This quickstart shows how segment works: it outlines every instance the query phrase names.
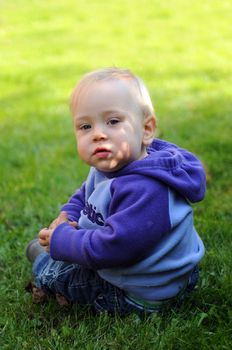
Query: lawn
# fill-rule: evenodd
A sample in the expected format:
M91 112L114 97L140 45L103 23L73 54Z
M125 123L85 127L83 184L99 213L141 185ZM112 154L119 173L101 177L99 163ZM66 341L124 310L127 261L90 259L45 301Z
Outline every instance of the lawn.
M0 277L0 349L63 349L112 350L131 349L135 350L166 349L232 349L232 279L231 275L232 227L232 56L232 4L230 0L198 0L190 2L183 0L122 0L114 1L92 0L87 1L61 0L0 0L0 163ZM206 246L206 254L201 264L201 280L196 291L180 308L142 319L134 315L125 318L92 315L89 310L77 307L61 308L52 300L41 306L32 303L30 294L25 292L25 286L31 278L31 267L25 257L25 246L37 233L41 227L46 226L57 214L61 205L85 179L88 169L77 157L68 103L71 91L82 74L96 68L113 65L130 68L145 81L151 93L158 119L158 136L187 148L199 156L207 171L207 195L204 201L194 206L196 226Z

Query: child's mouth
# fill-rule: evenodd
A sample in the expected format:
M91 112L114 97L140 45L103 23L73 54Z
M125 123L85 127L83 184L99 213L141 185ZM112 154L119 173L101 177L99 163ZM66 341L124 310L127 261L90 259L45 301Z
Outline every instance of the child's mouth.
M107 158L111 152L111 151L105 148L102 148L101 147L97 148L94 152L94 155L98 158Z

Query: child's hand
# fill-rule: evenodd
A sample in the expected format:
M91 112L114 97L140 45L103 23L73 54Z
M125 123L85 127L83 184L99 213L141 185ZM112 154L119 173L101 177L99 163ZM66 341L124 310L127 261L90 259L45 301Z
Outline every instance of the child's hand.
M52 235L55 228L54 229L44 228L39 232L39 242L42 247L43 245L44 250L48 252L49 251L50 241Z
M62 211L57 218L53 220L51 224L49 225L49 229L53 229L55 228L61 223L60 220L61 219L63 218L63 215L66 215L66 218L67 220L64 221L66 221L72 226L76 228L78 227L78 223L76 221L72 221L68 220L66 211Z
M72 222L68 220L68 215L65 211L61 212L59 216L53 221L49 227L50 228L43 228L39 233L39 241L40 245L44 247L45 251L49 251L49 249L51 237L56 227L61 224L65 222L68 222L71 226L76 227L78 226L77 222Z

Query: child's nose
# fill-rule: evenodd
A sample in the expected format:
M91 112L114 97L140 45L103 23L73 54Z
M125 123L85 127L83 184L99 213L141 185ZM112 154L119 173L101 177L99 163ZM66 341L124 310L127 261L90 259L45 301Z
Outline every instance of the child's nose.
M93 140L96 141L103 140L107 139L107 135L105 131L104 132L104 128L99 127L95 127L93 136Z

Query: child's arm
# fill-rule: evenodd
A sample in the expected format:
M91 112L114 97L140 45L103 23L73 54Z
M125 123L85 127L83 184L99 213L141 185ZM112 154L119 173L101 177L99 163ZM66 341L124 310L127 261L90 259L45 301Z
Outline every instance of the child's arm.
M65 222L69 223L71 227L77 228L78 225L77 222L68 220L68 216L67 212L63 211L62 211L56 219L50 224L49 228L43 228L39 233L39 241L40 245L44 247L46 251L49 251L49 249L51 237L56 227L61 224Z
M155 243L159 241L164 234L170 230L170 226L168 200L168 188L164 185L158 182L154 186L154 180L149 180L138 175L126 177L121 177L116 181L118 185L112 187L112 198L108 216L105 221L105 225L94 229L87 229L81 228L77 231L65 222L61 224L53 231L50 243L50 253L52 258L56 260L70 261L94 269L101 269L122 266L128 266L144 258L148 253Z
M62 213L66 213L67 217L66 223L67 222L72 226L77 228L78 226L78 222L71 220L68 219L68 215L67 212L63 211L62 210L58 217L53 220L49 226L49 229L55 229L60 223L60 218L62 217L61 215Z

